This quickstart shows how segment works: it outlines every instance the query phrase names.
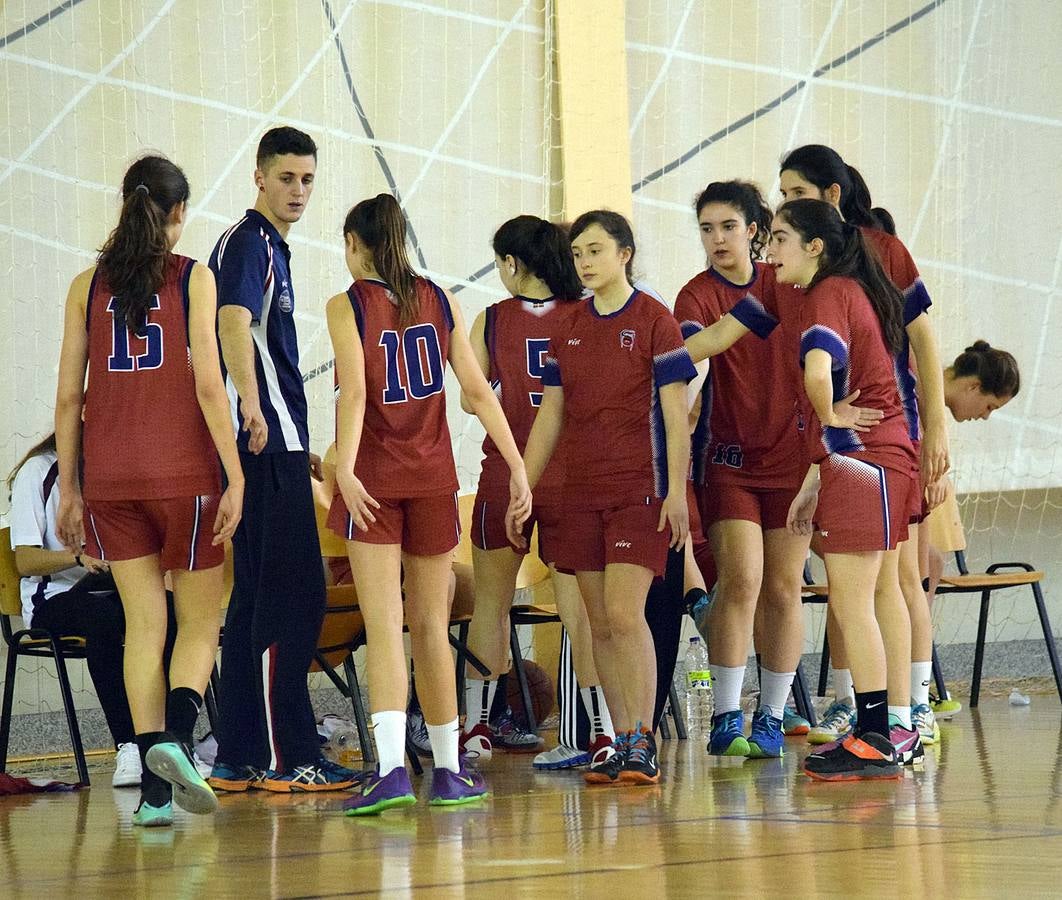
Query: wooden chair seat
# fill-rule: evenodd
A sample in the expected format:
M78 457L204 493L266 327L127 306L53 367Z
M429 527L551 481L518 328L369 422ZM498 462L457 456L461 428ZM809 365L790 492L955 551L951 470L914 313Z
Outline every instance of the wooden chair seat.
M19 642L21 654L34 655L38 652L46 656L52 656L51 643L47 638L31 638L23 637ZM56 637L65 653L70 653L73 659L72 653L80 650L83 651L87 644L83 637L65 635Z
M1013 586L1025 586L1042 581L1045 572L1035 570L1027 572L1012 572L997 574L974 573L970 574L945 574L939 582L943 585L968 590L980 590L984 589L997 590Z

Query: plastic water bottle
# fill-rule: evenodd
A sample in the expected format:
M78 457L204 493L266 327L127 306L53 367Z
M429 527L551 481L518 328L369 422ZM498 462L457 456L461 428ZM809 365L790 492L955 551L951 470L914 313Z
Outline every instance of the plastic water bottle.
M687 684L686 703L686 722L690 740L706 740L711 730L711 721L714 710L714 700L708 661L707 649L699 637L692 637L685 655L684 666Z
M318 726L318 732L325 740L322 750L332 761L345 767L357 769L362 759L362 754L356 725L347 718L327 714Z

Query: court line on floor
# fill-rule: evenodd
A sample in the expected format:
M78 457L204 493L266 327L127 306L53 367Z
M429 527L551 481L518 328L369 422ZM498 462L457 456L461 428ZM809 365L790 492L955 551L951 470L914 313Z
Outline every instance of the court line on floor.
M0 49L28 35L49 23L64 12L80 4L84 0L67 0L36 19L0 39Z

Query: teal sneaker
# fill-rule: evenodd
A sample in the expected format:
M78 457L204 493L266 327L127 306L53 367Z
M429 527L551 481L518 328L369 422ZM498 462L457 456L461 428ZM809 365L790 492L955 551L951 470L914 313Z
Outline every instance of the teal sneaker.
M733 710L713 717L710 738L708 746L708 753L716 756L747 757L750 752L750 746L743 733L744 725L744 716L742 710Z
M172 826L174 821L172 803L168 802L158 807L152 806L145 801L142 801L132 816L132 825L146 828Z
M756 710L753 717L751 731L748 741L749 750L748 757L753 759L772 758L782 758L784 738L782 720L772 717L766 709Z
M176 740L157 743L149 749L146 755L146 762L151 771L172 785L174 802L183 809L194 814L209 814L217 809L218 803L216 795L197 770L189 752Z
M784 713L782 723L782 729L785 736L802 736L808 734L811 726L809 721L797 713L795 709L787 705L784 708Z

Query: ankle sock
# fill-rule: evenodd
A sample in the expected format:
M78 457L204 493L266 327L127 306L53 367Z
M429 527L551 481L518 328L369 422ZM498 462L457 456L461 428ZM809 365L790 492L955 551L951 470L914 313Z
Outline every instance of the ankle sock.
M372 714L373 736L376 744L379 772L381 777L403 765L406 729L406 712L396 710L387 710Z
M907 705L902 706L889 706L888 711L890 727L893 725L898 725L908 731L912 730L911 717L911 708Z
M448 769L455 773L460 772L459 749L459 735L458 718L450 722L439 725L426 724L429 738L433 754L434 766Z
M168 693L166 701L166 729L190 750L193 742L193 732L203 700L201 695L193 689L186 687L172 688Z
M172 736L166 732L149 732L135 735L135 740L139 751L142 766L141 787L141 803L145 802L154 807L161 807L172 800L172 789L170 784L152 771L147 765L146 756L149 749L156 744L169 740Z
M834 689L835 699L839 701L852 700L854 697L855 692L850 669L832 669L832 682Z
M773 718L781 720L784 715L784 708L795 676L795 672L778 673L764 668L760 672L760 708L766 710Z
M878 691L863 692L855 691L855 697L857 713L857 720L854 726L854 734L858 737L867 732L874 732L888 738L889 728L889 712L887 704L887 691L883 689Z
M911 662L911 689L913 705L929 705L929 691L932 678L932 660Z

